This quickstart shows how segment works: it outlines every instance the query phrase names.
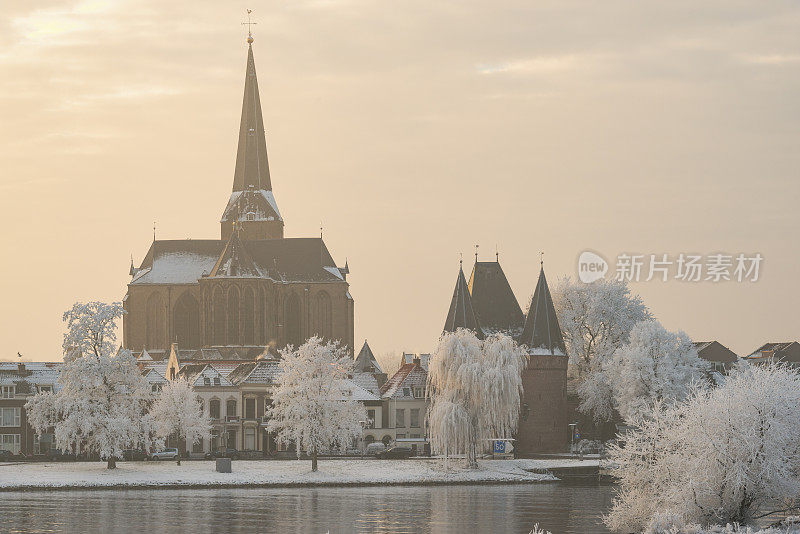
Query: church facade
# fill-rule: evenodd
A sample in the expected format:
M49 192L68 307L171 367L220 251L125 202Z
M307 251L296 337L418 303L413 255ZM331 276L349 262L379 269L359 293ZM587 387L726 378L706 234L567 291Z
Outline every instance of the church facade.
M338 268L322 238L285 238L283 219L274 196L267 157L267 146L251 39L247 56L245 86L232 191L222 215L220 239L154 240L138 268L131 264L131 277L123 303L126 313L123 320L123 346L135 352L145 349L153 358L164 359L175 343L183 359L203 359L203 355L220 360L250 359L290 344L297 346L313 335L342 342L352 351L354 344L354 304L347 281L348 267Z

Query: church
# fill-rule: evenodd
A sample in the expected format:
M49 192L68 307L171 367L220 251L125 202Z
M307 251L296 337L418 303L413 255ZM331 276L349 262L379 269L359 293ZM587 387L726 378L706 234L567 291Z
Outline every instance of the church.
M251 360L290 344L297 346L313 335L332 340L338 340L352 352L354 344L354 303L347 280L349 266L338 267L321 237L301 238L284 238L284 222L273 191L267 156L267 146L252 45L254 39L249 35L244 93L232 192L222 213L220 239L154 240L138 268L131 262L130 279L124 301L123 346L137 353L144 351L155 360L164 360L173 349L181 360Z

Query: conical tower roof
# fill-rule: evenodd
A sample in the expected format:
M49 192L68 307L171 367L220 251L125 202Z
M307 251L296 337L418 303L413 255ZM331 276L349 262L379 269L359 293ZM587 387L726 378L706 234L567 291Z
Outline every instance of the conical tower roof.
M381 373L382 371L373 353L366 340L361 350L355 359L355 370L362 372L374 372Z
M244 191L251 187L256 190L272 190L267 155L266 138L259 93L252 44L248 44L248 49L244 95L240 125L233 191Z
M565 355L566 351L562 335L545 275L542 266L539 277L525 321L523 331L518 341L528 347L529 354L540 354Z
M518 336L523 328L525 317L507 279L499 261L483 262L476 261L469 280L469 290L475 312L484 331L501 331L513 336Z
M453 332L460 328L465 328L473 331L479 339L483 339L484 335L476 314L473 308L472 301L467 283L463 272L463 268L460 265L458 275L451 303L444 328L444 332Z

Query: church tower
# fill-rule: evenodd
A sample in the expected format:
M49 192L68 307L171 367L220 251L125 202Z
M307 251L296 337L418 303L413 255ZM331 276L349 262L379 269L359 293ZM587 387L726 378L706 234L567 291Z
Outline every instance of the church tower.
M252 45L253 39L251 34L247 39L248 45L245 85L232 194L221 218L221 239L227 241L233 232L235 222L238 228L240 239L245 240L276 239L284 238L284 223L277 206L272 189L268 163L266 140Z

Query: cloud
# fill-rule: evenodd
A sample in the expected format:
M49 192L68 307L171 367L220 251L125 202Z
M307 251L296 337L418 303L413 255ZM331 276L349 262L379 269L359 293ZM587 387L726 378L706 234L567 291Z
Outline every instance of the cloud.
M597 62L599 56L592 54L571 54L563 55L539 56L496 63L480 64L475 67L478 73L487 75L502 74L549 74L568 71L575 71Z
M779 66L789 64L800 63L800 54L742 54L737 57L743 62L751 64Z

